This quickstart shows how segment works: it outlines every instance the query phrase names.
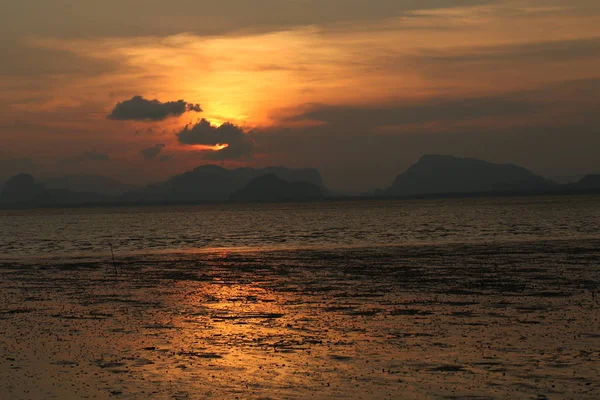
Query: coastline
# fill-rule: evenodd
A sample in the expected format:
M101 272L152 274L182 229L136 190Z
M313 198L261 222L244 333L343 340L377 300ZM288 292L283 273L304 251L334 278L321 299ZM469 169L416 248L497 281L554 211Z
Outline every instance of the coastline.
M13 398L137 398L150 395L156 398L334 398L392 398L401 393L405 399L464 397L504 398L508 396L595 399L600 391L598 358L600 309L599 239L489 245L456 245L246 253L155 255L139 256L118 260L119 275L112 274L110 262L41 263L33 268L15 263L1 265L2 328L0 371L6 378L1 389Z

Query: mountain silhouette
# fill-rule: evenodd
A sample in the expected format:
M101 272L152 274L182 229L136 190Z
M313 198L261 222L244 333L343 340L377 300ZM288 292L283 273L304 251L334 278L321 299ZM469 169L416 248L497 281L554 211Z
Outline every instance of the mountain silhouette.
M34 177L29 174L22 173L14 176L7 180L3 186L0 199L3 203L9 203L13 204L18 203L28 203L32 202L45 191L44 185L36 181Z
M306 181L315 185L325 191L321 174L315 169L292 169L281 167L272 167L260 169L249 168L227 169L214 165L204 165L183 174L175 176L165 182L153 185L128 193L121 198L125 202L140 202L144 203L169 202L199 202L206 201L211 202L228 200L231 194L243 188L254 179L264 175L272 175L289 182Z
M407 196L433 194L440 194L486 192L512 192L548 190L557 185L551 181L536 175L524 168L510 164L496 164L473 158L461 158L445 155L424 155L420 160L398 176L392 186L387 190L386 194L394 196Z
M46 205L67 206L92 205L100 205L112 203L116 201L116 197L90 192L81 192L64 189L51 189L44 192Z
M282 167L226 169L216 165L204 165L160 183L132 190L119 196L121 192L131 187L112 179L99 176L71 176L47 180L45 185L28 174L22 173L9 178L0 189L0 206L5 208L22 207L74 206L195 203L208 202L261 202L318 200L327 197L344 199L352 196L337 196L327 189L318 170L314 169L294 169ZM573 194L600 193L600 174L586 176L576 183L561 185L534 174L526 169L512 164L496 164L472 158L461 158L443 155L425 155L403 173L398 176L392 186L385 190L376 190L362 197L404 197L428 195L447 196L542 194Z
M91 192L77 192L65 189L46 189L45 185L39 182L31 175L22 173L14 176L5 183L0 196L0 203L6 206L12 207L69 206L89 204L93 205L109 203L115 200L111 197Z
M304 181L289 182L279 178L274 174L267 174L253 180L245 187L231 194L230 200L236 202L272 202L295 201L310 201L323 199L323 195L320 187L310 182Z
M576 186L581 189L600 189L600 174L591 174L593 175L588 175L584 177L578 182L577 182Z
M43 182L46 188L50 190L59 189L64 189L72 192L87 193L95 193L107 196L118 196L136 189L136 186L122 183L114 179L102 176L92 175L72 175L63 177L44 179Z

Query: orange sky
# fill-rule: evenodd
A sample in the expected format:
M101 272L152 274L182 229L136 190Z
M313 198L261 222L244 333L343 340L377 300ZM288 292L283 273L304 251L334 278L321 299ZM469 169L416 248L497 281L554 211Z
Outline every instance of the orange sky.
M9 25L4 33L16 39L0 44L8 62L0 68L0 104L5 111L0 116L0 138L3 144L0 161L6 175L12 172L11 160L29 160L30 170L52 174L70 173L60 161L88 152L108 153L111 161L82 163L80 170L105 173L132 181L160 179L206 162L200 153L178 142L177 131L203 117L217 125L231 121L247 132L253 129L255 148L253 156L225 161L229 165L263 165L286 162L292 166L317 166L342 188L350 187L341 177L353 158L382 169L384 176L361 176L365 186L383 183L415 160L411 152L400 159L354 150L366 142L374 150L380 137L411 134L494 128L495 132L552 121L556 125L581 117L574 114L597 106L596 92L585 90L586 83L600 79L600 9L591 1L466 1L463 7L448 7L448 3L431 1L422 9L399 9L390 16L388 0L375 0L373 8L382 7L381 15L360 10L335 17L325 13L310 21L309 7L320 7L307 1L307 20L294 21L279 8L271 21L243 20L247 13L231 19L228 31L194 32L185 15L172 15L165 11L154 33L140 22L140 33L125 31L117 20L106 19L115 33L96 31L66 19L74 29L54 32L45 26ZM203 113L189 113L155 122L115 121L105 118L118 103L138 95L163 102L181 100L202 105ZM493 111L474 108L472 116L459 111L433 112L431 119L394 118L391 111L371 125L368 110L397 110L401 116L439 106L441 111L463 100L500 99L535 105L530 112L505 113L501 101ZM365 118L341 127L313 110L330 107L365 110ZM167 162L140 158L140 150L163 143ZM525 159L506 153L465 153L502 161L528 163ZM526 165L548 175L557 171L548 168L552 160L541 158ZM573 173L600 167L590 160L573 166L563 163L564 170ZM14 6L13 14L31 22L36 17ZM444 149L433 136L431 148L421 144L420 151ZM598 138L591 133L586 148ZM359 12L368 14L368 18L359 18ZM598 127L590 121L590 132ZM336 145L341 155L335 158Z

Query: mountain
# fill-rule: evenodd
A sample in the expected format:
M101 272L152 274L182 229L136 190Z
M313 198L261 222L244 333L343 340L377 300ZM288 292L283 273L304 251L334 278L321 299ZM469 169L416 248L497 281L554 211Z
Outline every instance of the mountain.
M18 174L9 179L4 186L0 194L0 203L6 206L13 207L24 207L55 206L62 205L67 206L89 204L103 204L111 202L115 198L94 193L79 192L63 189L48 189L29 174Z
M314 169L292 169L281 167L272 167L260 169L248 168L241 168L230 170L214 165L205 165L180 175L175 176L165 182L121 193L132 187L109 178L98 176L70 176L62 178L49 179L43 184L29 174L20 174L8 179L0 193L0 203L7 207L22 206L64 206L140 203L215 202L228 200L231 194L243 188L256 178L265 175L273 175L287 182L306 181L318 188L320 193L325 189L320 173ZM292 185L291 193L295 196L296 185Z
M175 202L224 201L228 200L231 194L243 188L253 180L261 176L271 174L288 182L306 181L315 185L325 191L322 178L317 169L292 169L281 167L272 167L260 169L249 168L227 169L214 165L205 165L180 175L175 176L165 182L127 193L121 198L123 202Z
M28 174L18 174L8 179L0 189L0 207L13 207L79 206L86 205L217 202L231 201L242 202L306 201L321 199L332 194L325 186L318 169L292 169L283 167L226 169L215 165L206 165L171 178L164 182L133 190L121 195L117 194L130 187L109 178L94 176L74 176L46 181L46 186ZM426 155L397 177L390 189L371 192L368 196L407 196L480 193L491 194L555 194L600 193L600 174L586 176L576 183L561 185L536 175L524 168L509 164L496 164L472 158L462 158L440 155Z
M406 196L432 194L467 193L482 192L510 192L543 191L552 189L556 184L542 177L536 175L524 168L510 164L496 164L472 158L461 158L445 155L425 155L406 171L398 176L392 186L386 191L386 195L399 196Z
M600 174L596 174L592 175L588 175L584 177L576 184L577 188L582 189L600 189Z
M94 205L109 204L115 201L115 197L105 195L91 192L78 192L65 189L51 189L45 191L45 199L46 203L43 205L77 206L84 205Z
M274 174L269 174L257 178L253 180L245 187L231 194L230 200L236 202L270 202L293 201L310 201L323 199L323 195L319 186L305 181L289 182L279 178Z
M3 203L7 203L11 204L32 202L45 191L45 187L40 183L36 181L34 177L28 174L21 173L10 178L5 182L0 195L0 201Z
M46 188L49 189L65 189L72 192L87 193L95 193L107 196L118 196L136 189L136 187L132 185L124 184L114 179L102 176L90 175L74 175L62 177L46 179L43 181Z

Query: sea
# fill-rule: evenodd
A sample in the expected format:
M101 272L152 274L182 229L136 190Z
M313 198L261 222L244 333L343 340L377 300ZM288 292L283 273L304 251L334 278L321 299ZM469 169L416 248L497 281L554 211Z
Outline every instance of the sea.
M0 259L54 258L77 257L101 258L110 256L110 246L117 255L230 251L322 249L444 244L453 243L484 243L489 244L520 241L600 239L600 196L560 196L555 197L476 198L462 199L347 201L342 202L202 205L188 206L51 209L0 211Z
M0 210L0 399L387 399L553 399L600 399L600 196L539 197L347 201L339 202L13 210Z

